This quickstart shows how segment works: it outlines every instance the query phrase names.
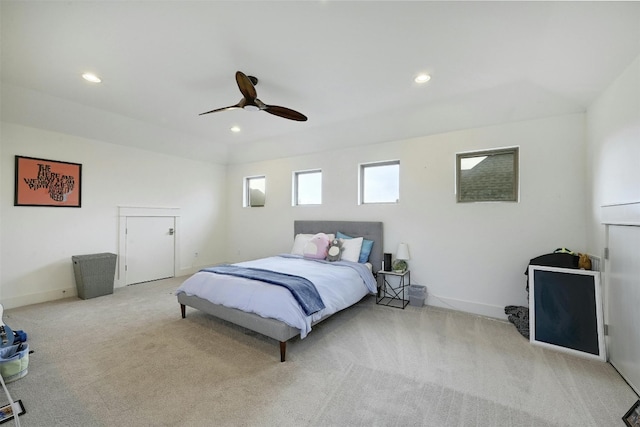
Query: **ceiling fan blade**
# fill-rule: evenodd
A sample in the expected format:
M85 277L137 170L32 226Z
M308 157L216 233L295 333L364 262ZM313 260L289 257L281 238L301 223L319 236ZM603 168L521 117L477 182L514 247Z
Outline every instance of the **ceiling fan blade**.
M254 111L262 110L274 115L284 118L297 121L308 121L306 116L294 110L279 106L267 105L257 98L257 94L255 86L259 80L255 77L246 75L240 71L236 71L236 81L239 89L243 96L239 103L235 105L216 109L198 114L202 115L235 109L244 109Z
M243 99L237 104L232 106L224 107L205 112L199 114L199 115L203 115L218 112L231 110L235 109L239 109L243 108L247 100Z
M236 81L240 91L246 100L253 100L257 97L257 93L254 85L249 78L249 77L240 71L236 71Z
M279 106L266 105L262 110L268 113L281 117L292 120L299 121L307 121L307 117L300 113L291 109Z

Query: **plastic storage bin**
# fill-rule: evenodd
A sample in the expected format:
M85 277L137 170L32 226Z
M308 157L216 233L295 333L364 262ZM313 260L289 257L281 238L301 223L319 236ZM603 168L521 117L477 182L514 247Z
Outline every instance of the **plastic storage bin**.
M96 254L72 256L76 286L78 295L82 299L87 299L114 293L113 292L116 262L117 255L112 253L101 253Z
M28 371L29 355L29 345L20 342L0 349L0 374L5 382L8 383L19 379L27 375Z
M421 307L425 305L424 304L426 297L426 286L418 285L410 285L408 289L409 303L412 306L417 306Z

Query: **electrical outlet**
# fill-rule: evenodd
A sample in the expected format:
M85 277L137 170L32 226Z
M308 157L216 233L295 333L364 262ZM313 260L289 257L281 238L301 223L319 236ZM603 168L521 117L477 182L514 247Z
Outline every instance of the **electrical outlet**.
M194 254L194 258L198 258L198 254L199 256L198 252L195 252Z

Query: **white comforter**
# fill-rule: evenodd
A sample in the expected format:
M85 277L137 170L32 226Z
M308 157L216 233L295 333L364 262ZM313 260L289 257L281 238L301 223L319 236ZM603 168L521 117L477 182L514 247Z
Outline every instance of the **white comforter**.
M185 293L190 296L197 296L213 303L257 314L263 317L276 319L301 330L301 339L311 331L311 324L316 321L352 305L368 294L377 292L375 279L365 265L346 261L334 262L325 262L306 259L294 256L275 256L234 264L239 266L271 270L307 278L315 285L325 306L323 310L307 316L288 289L259 281L201 271L190 277L177 289L176 294Z

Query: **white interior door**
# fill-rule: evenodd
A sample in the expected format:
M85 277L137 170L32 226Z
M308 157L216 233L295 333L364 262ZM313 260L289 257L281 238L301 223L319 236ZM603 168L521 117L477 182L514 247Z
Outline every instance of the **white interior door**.
M636 392L640 392L640 335L639 331L640 321L640 226L609 226L608 298L609 312L609 355L610 361L628 382Z
M159 216L146 217L142 216L126 217L126 252L125 265L126 285L161 279L170 277L174 277L175 241L175 218Z

